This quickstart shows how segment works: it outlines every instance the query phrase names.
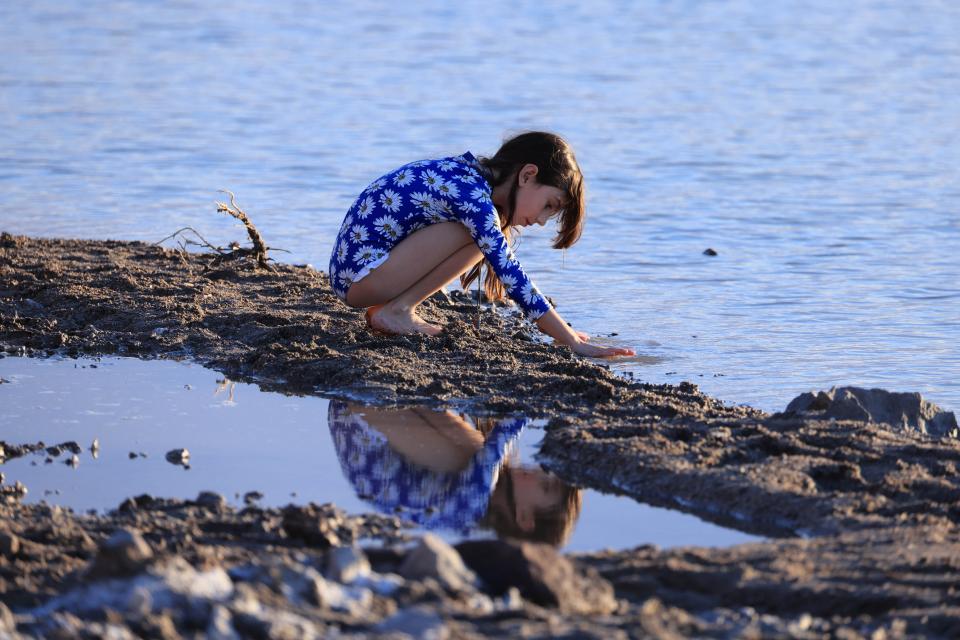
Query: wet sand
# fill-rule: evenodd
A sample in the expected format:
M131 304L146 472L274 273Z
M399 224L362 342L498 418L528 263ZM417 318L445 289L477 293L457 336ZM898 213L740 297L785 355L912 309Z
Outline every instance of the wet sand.
M536 342L520 320L485 311L475 329L476 306L464 298L429 301L423 315L449 327L440 337L372 335L359 314L330 294L324 275L308 267L277 264L272 273L247 261L211 267L212 258L140 243L36 239L0 236L0 351L30 355L122 354L146 358L189 358L240 380L252 380L273 391L360 397L379 404L444 403L494 411L516 411L548 419L544 464L568 481L628 495L648 503L681 509L717 523L783 539L722 549L657 550L649 547L574 557L567 583L601 595L589 612L563 605L563 599L534 601L530 587L516 599L475 589L479 609L457 610L467 594L432 586L426 578L402 582L416 596L382 596L349 622L317 599L305 604L286 592L257 595L262 605L297 614L321 630L332 624L350 632L367 633L395 613L415 609L444 619L455 637L472 635L700 636L885 637L912 636L950 637L960 634L960 599L954 587L960 577L960 478L960 445L954 438L924 436L868 422L776 414L727 405L701 394L693 384L649 385L624 379L561 348ZM279 553L284 564L303 567L351 539L291 543L285 536L243 539L241 546L267 555L232 556L238 541L204 536L198 506L170 508L162 518L143 510L96 517L59 512L56 527L47 507L25 506L11 493L0 524L20 541L16 554L0 543L0 590L18 613L18 630L39 634L26 609L101 579L87 574L108 534L131 523L144 532L154 565L182 558L195 570L210 563L226 570ZM206 630L215 616L252 616L239 604L207 598L206 619L170 618L169 625L183 633L199 625ZM258 532L277 530L278 513L250 512L243 515ZM70 624L106 624L106 605L99 616L85 612ZM164 542L171 528L189 531L176 545ZM403 559L389 544L370 557ZM311 528L326 517L311 511ZM230 594L243 581L230 576ZM132 624L121 612L114 622Z

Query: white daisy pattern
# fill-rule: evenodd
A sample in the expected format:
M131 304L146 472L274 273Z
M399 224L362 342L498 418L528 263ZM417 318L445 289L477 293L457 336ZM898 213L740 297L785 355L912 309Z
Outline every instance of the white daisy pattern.
M381 177L376 180L369 185L365 190L365 192L373 192L383 188L387 183L386 178Z
M344 269L339 272L336 277L337 282L345 289L348 289L355 279L357 274L355 271L348 269Z
M471 190L470 197L475 200L481 203L489 201L489 196L487 190L480 187L476 187Z
M410 200L413 205L423 211L429 211L433 206L433 198L429 193L423 192L415 192L410 195Z
M369 232L365 226L360 224L352 226L350 231L349 238L353 243L361 243L366 242L369 236Z
M333 290L344 301L347 291L359 274L369 272L370 265L383 260L396 245L412 234L431 225L449 221L457 221L463 224L513 300L528 318L536 319L548 311L549 305L527 276L511 251L500 227L499 214L490 197L490 186L482 176L479 161L468 152L461 155L409 163L372 182L350 207L334 243L328 272Z
M375 229L382 235L392 240L397 240L402 234L402 226L392 217L387 215L376 219L373 223Z
M402 203L402 197L397 193L389 189L385 189L380 195L379 199L383 208L393 213L398 212Z
M479 176L475 171L471 171L460 174L455 175L454 178L466 184L475 184Z
M492 251L496 245L496 240L494 237L487 235L479 237L476 242L478 247L484 255L488 254Z
M362 218L366 218L373 210L375 206L374 201L372 197L367 196L358 204L357 209L357 213L358 217Z
M437 187L437 191L445 197L454 198L454 199L459 197L459 188L451 181L444 181Z
M361 245L355 252L353 258L354 262L361 266L365 266L376 259L378 251L382 251L371 245Z
M492 210L487 214L485 221L484 229L488 231L494 231L501 230L501 222L500 217L496 210ZM475 207L472 203L468 203L471 207Z
M421 175L421 180L425 186L432 190L438 190L439 186L444 183L443 178L435 171L427 169Z
M413 171L407 168L403 168L396 173L393 178L394 184L400 187L409 185L414 179Z

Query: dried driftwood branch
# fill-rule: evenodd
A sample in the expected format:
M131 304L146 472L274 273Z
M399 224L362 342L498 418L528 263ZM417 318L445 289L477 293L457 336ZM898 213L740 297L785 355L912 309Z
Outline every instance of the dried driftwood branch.
M216 202L218 212L223 212L241 221L244 225L251 240L253 246L249 253L257 262L258 266L273 271L273 268L268 263L268 249L260 233L246 214L236 203L234 194L226 189L219 192L228 194L230 198L230 204L228 205L222 202Z

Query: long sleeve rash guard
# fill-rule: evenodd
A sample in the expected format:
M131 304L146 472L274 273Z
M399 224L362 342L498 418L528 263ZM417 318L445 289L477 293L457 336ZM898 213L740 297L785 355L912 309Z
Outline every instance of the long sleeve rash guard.
M500 227L499 216L491 198L492 187L482 174L478 160L468 151L461 155L409 163L375 180L360 195L349 209L337 237L329 265L330 280L336 294L343 300L351 284L361 279L388 259L390 251L410 234L431 224L454 221L464 225L512 299L532 321L540 317L551 308L515 258Z

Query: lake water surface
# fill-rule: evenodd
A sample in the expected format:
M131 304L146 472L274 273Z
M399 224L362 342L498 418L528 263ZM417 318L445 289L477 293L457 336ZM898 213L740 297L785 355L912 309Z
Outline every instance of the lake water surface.
M324 265L345 209L369 180L408 160L464 151L492 155L504 135L530 128L556 129L571 140L589 183L589 221L583 240L564 255L547 249L549 230L526 233L518 257L576 327L637 347L648 358L616 365L652 382L692 381L724 400L776 411L802 390L847 384L919 391L949 409L960 409L960 125L960 4L935 0L911 2L613 2L516 4L511 2L307 3L93 0L79 4L41 0L0 4L0 230L31 235L156 240L187 224L219 243L243 238L242 231L214 211L217 188L232 189L283 260Z

